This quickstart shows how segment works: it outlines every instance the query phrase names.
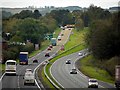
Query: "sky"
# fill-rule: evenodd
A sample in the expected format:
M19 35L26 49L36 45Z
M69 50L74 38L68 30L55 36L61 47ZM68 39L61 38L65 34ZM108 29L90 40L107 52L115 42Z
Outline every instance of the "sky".
M92 4L94 4L96 6L104 8L114 7L115 6L120 6L120 0L0 0L0 7L7 7L16 8L20 8L24 7L33 6L38 8L40 7L51 6L60 7L73 6L88 7ZM119 5L118 4L119 1Z

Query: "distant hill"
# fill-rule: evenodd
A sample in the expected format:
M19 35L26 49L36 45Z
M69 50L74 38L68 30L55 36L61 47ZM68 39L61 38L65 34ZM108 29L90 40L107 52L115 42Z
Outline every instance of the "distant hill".
M120 10L120 7L110 7L109 10Z
M120 7L110 7L109 10L111 12L113 12L120 11Z
M66 9L64 10L68 9L69 11L78 10L82 10L82 8L78 6L69 6L67 7L53 7L39 8L2 8L2 12L3 11L9 12L13 14L19 13L23 10L29 10L34 11L35 9L39 10L39 11L42 15L46 15L44 14L51 12L49 11L53 10Z
M68 9L70 11L78 10L82 10L82 8L78 6L67 6L69 7L64 7L64 9Z
M36 9L34 8L2 8L2 11L11 12L13 14L19 13L23 10L29 10L34 11ZM40 11L41 11L41 10L40 9Z

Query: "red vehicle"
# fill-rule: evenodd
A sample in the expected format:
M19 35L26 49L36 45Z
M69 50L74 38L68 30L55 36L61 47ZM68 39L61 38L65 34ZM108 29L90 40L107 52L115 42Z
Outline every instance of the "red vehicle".
M61 48L61 50L65 50L64 47L64 45L62 45Z
M51 50L51 48L49 46L47 50Z
M53 46L51 45L48 47L53 48Z

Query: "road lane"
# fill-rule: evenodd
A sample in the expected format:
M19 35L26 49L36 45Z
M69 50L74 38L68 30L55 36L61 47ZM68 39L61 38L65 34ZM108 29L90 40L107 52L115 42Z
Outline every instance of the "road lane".
M50 71L52 75L56 80L61 85L65 88L70 88L68 89L77 88L87 88L88 86L88 79L90 79L79 71L78 72L77 74L70 74L70 70L74 68L75 68L75 61L79 59L77 58L81 58L84 56L78 56L78 52L76 53L74 53L70 55L63 57L59 59L54 63L53 64L50 69ZM99 81L99 88L114 88L113 85L103 82ZM71 64L67 64L65 63L67 59L71 59ZM80 51L83 52L85 51Z
M44 56L47 51L48 50L45 50L35 56L29 59L29 64L27 65L17 65L17 76L4 76L2 79L2 88L35 88L33 89L38 88L35 84L35 86L26 86L28 85L24 86L23 83L24 80L23 77L26 69L28 68L32 69L33 72L34 70L37 66L48 58L49 57L46 57ZM57 43L59 44L56 46L54 46L50 53L50 56L56 53L57 50L60 49L61 45L65 44L68 39L69 36L71 32L71 30L62 30L61 33L64 33L64 36L62 36L62 41L58 41ZM35 64L36 63L33 64L32 60L34 59L32 58L38 59L39 63ZM11 82L8 82L9 81Z

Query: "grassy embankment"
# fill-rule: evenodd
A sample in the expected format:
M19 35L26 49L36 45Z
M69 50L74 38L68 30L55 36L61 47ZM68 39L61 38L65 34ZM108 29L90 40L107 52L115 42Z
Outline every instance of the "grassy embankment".
M88 76L92 78L95 78L99 80L111 83L114 83L114 78L110 76L110 75L107 71L102 68L99 68L97 67L101 65L101 67L104 62L99 61L101 60L96 60L92 55L88 55L88 56L84 58L79 61L79 66L80 64L79 68L82 72L83 73Z
M69 40L65 45L65 51L59 51L58 55L59 53L59 55L54 58L51 60L50 59L50 64L47 65L46 68L47 75L54 81L54 83L58 85L59 86L54 80L51 76L49 70L50 66L51 68L52 63L53 63L58 59L62 57L70 54L81 50L85 48L84 37L85 33L89 30L86 28L85 29L78 32L79 31L73 30L73 34L71 35ZM43 77L45 83L49 83L50 84L48 84L50 88L54 88L53 87L47 79L45 78L47 77L43 76L44 77L45 77L44 79ZM43 75L45 74L41 74ZM73 47L75 48L72 48Z

